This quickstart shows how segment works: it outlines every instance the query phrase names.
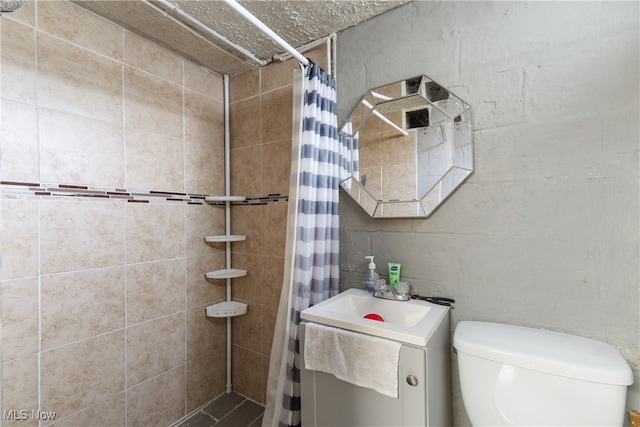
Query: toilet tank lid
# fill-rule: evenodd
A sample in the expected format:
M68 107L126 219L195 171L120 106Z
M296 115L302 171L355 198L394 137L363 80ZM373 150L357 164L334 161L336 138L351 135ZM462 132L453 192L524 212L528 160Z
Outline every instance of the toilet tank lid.
M633 375L629 365L619 352L609 344L586 338L552 331L498 323L471 321L460 321L454 332L453 344L456 351L498 362L536 371L588 381L613 385L629 385L633 383Z

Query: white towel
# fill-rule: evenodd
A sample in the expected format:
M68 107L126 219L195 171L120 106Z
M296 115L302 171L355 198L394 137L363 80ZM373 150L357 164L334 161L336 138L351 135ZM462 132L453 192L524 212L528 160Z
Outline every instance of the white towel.
M306 369L320 371L332 374L339 379L359 386L372 389L386 396L394 398L398 398L398 366L401 343L399 342L312 323L305 323L304 361Z

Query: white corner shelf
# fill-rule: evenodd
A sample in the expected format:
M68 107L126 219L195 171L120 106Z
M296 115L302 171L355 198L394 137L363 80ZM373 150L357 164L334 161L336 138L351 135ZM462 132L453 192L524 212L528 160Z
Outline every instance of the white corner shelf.
M246 236L244 235L220 235L216 236L209 236L205 237L205 241L209 243L233 242L237 242L246 240Z
M226 269L218 270L206 273L206 278L211 279L222 279L237 278L246 276L247 272L246 270L236 269L232 268L230 269Z
M231 300L231 284L230 279L243 277L247 275L247 271L241 269L231 268L231 247L228 243L233 242L238 242L246 240L246 235L235 235L231 233L230 216L231 202L241 202L246 200L245 196L217 195L205 196L205 202L218 206L221 206L223 202L226 207L226 220L225 235L204 236L205 243L227 243L226 247L226 268L219 270L208 272L204 275L208 279L227 280L227 301L211 305L206 307L206 316L219 318L226 317L230 323L230 317L246 314L247 310L247 304L242 303ZM228 367L227 380L230 385L230 372ZM225 167L228 183L228 164ZM228 339L227 345L228 349L232 346ZM227 194L229 190L227 187Z
M235 202L244 201L246 200L246 196L225 196L213 195L211 196L206 196L205 199L206 202Z
M247 304L242 303L235 301L226 301L206 307L206 315L209 317L229 317L241 315L246 314L247 310Z

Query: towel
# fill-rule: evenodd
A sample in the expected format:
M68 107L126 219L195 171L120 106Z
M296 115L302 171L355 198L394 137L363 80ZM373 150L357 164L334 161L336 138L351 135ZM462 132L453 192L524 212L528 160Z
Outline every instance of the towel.
M372 389L386 396L394 398L398 398L398 366L401 343L399 342L312 323L305 323L304 361L306 369L320 371L332 374L339 379L363 387Z

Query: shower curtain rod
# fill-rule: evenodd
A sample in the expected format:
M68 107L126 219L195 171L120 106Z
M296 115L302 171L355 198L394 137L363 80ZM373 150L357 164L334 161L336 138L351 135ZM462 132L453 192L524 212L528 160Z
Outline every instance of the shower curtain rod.
M293 47L263 23L235 0L224 0L226 3L248 20L262 32L294 56L301 63L306 66L310 63L306 57L305 57Z
M267 65L269 61L260 59L243 47L232 42L214 30L205 25L200 21L184 11L168 0L155 0L169 10L177 14L182 18L188 21L199 29L230 46L261 66ZM246 9L234 0L224 0L227 4L244 17L266 35L292 55L300 62L304 65L308 65L308 59L252 14ZM169 18L179 23L165 11L154 5L148 0L142 0L148 5L159 11Z

